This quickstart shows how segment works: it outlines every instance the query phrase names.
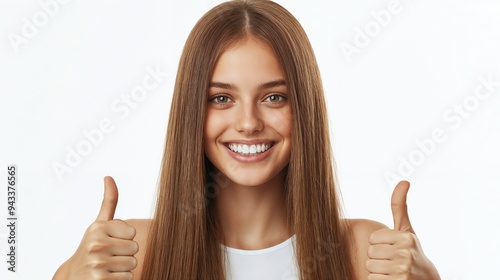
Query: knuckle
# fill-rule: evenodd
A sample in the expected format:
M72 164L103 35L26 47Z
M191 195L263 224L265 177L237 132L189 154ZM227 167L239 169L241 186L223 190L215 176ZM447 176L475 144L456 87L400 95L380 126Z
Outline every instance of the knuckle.
M129 267L131 267L131 269L129 270L135 269L137 267L138 263L137 259L135 257L131 257L129 261Z
M397 267L397 273L402 275L403 276L407 275L410 271L411 266L409 264L405 263L403 264L399 264ZM404 277L403 279L405 279Z
M124 230L124 232L127 236L127 238L132 239L135 237L136 233L136 229L133 227L127 224L127 226Z
M136 268L138 264L137 259L134 257L122 257L118 263L117 261L117 264L120 269L120 271L127 272L125 271L130 271Z
M118 228L121 233L125 239L132 239L135 237L136 233L136 229L125 221L117 219L113 220L115 228Z
M99 253L104 251L107 250L108 246L106 243L101 240L93 240L88 243L86 247L86 252L90 254Z
M103 223L98 221L97 221L93 223L88 227L87 232L92 233L96 232L101 231L103 227Z
M87 266L91 269L96 270L101 270L105 268L106 267L106 263L104 260L95 258L89 261ZM101 278L104 276L100 273L97 275L96 276Z
M409 265L414 262L414 257L412 251L409 249L402 249L397 252L398 257L400 257L405 265Z
M366 270L369 270L367 271L371 272L374 264L373 260L369 259L365 262L365 266Z
M372 245L368 247L368 252L367 252L369 257L373 257L376 250L374 246Z
M401 236L402 243L407 246L412 247L414 246L416 242L413 234L411 233L403 233Z
M90 272L92 278L90 279L96 279L100 280L103 279L107 279L105 273L103 271L99 270L92 270L91 274Z
M132 241L131 245L131 249L132 249L134 256L137 252L138 254L139 249L139 245L136 241Z

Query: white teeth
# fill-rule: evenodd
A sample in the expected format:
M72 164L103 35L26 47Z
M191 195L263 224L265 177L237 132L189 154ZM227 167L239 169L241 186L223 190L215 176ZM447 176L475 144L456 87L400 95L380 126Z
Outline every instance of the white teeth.
M235 152L246 155L253 155L267 151L271 146L270 144L266 144L248 145L242 144L244 145L238 144L229 144L228 147L230 149L234 152Z

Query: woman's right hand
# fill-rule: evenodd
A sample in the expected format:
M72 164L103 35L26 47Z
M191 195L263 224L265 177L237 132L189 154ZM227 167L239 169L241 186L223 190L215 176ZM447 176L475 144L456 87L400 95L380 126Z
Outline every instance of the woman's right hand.
M118 192L114 179L108 176L104 178L105 189L103 201L97 219L87 229L77 250L72 257L61 266L54 276L53 280L63 279L67 280L110 279L128 280L133 278L132 270L137 266L137 261L134 255L139 251L139 244L133 240L135 236L136 232L135 228L121 220L114 219L114 215L118 199Z

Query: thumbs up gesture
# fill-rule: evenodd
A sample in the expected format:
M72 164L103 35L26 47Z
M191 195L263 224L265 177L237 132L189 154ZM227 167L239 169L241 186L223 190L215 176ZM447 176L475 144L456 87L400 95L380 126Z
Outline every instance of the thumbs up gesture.
M366 268L369 272L369 280L393 279L408 280L421 280L440 279L434 266L427 258L423 252L418 239L411 225L407 209L406 199L410 184L406 181L400 181L393 192L391 200L392 213L394 221L394 229L383 229L376 231L371 234L369 239L368 260L366 263Z
M135 228L121 220L114 219L114 215L118 199L118 191L114 180L110 177L105 177L104 180L105 187L104 196L101 207L96 220L88 227L76 252L67 262L67 271L65 279L71 280L84 279L133 279L132 271L137 265L137 261L134 255L138 252L139 246L133 239L136 233Z

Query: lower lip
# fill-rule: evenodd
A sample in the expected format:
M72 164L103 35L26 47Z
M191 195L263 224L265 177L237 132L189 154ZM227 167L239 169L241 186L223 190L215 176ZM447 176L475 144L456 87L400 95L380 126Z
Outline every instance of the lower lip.
M226 146L225 145L226 149L231 157L237 161L243 163L254 163L259 162L269 157L273 150L276 145L275 144L265 152L254 155L244 155L237 153L236 153L231 150Z

